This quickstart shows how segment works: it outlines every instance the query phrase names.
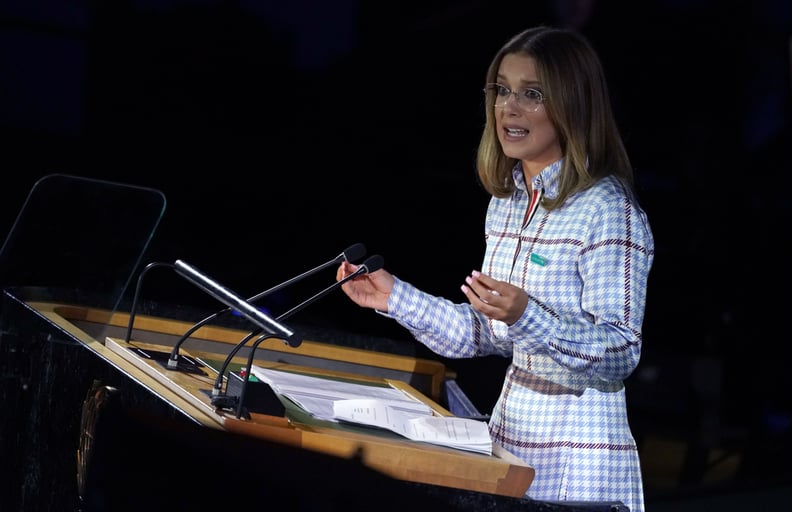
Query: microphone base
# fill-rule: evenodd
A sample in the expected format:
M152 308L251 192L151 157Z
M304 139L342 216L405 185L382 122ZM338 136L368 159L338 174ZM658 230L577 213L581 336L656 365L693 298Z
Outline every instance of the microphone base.
M246 386L244 402L241 409L249 412L280 417L285 417L285 407L278 396L266 382L255 380L248 380ZM228 375L226 394L237 398L242 396L242 389L245 384L244 378L235 372L229 372Z
M171 367L170 357L171 353L160 351L144 349L133 346L127 347L139 356L148 359L153 360L159 364L164 368L168 370L194 374L205 376L209 375L202 369L206 366L199 362L182 354L179 355L178 363L176 367Z

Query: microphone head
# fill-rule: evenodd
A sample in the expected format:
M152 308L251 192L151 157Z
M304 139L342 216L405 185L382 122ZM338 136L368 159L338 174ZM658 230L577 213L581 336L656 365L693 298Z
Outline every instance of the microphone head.
M380 269L384 266L384 258L379 255L373 255L365 260L361 266L361 269L365 268L365 273L370 273L376 271Z
M342 257L347 261L354 263L360 260L365 256L367 251L365 246L361 243L356 243L344 250Z

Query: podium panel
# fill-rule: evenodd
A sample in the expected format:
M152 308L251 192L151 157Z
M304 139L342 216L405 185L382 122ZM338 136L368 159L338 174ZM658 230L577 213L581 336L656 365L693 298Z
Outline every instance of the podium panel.
M404 439L336 429L268 415L251 414L251 421L211 408L204 390L212 377L169 372L149 361L135 360L122 338L108 337L103 344L89 334L88 319L108 312L58 303L23 300L6 290L2 298L0 362L6 378L0 382L0 398L6 413L0 417L0 472L0 505L19 512L36 511L172 510L211 506L251 506L292 493L293 505L302 510L327 510L344 509L415 510L590 512L612 504L537 502L523 496L533 480L534 469L501 453L489 456ZM86 399L97 386L114 390L114 406L88 437L82 423ZM404 382L413 395L422 397L439 414L449 414L444 408ZM158 319L181 333L179 320ZM118 325L124 324L124 314L115 313ZM386 377L356 376L372 382ZM95 461L78 471L80 461ZM255 360L260 365L283 363ZM401 355L392 366L404 365ZM380 354L374 354L377 364L381 364ZM311 369L332 374L335 370ZM235 493L242 487L249 493ZM116 508L102 508L112 502ZM133 338L130 343L146 344Z
M358 457L364 465L397 479L517 497L525 495L535 470L505 452L488 456L451 448L407 440L396 435L385 435L380 429L362 428L349 431L327 424L316 425L282 417L252 413L249 419L239 418L231 411L217 409L211 402L211 390L217 377L216 369L206 364L203 374L170 370L158 361L141 355L137 348L145 353L170 351L170 347L132 339L127 343L124 339L107 336L103 343L89 338L88 344L113 361L129 363L133 368L128 371L136 377L153 379L152 389L170 396L181 409L194 411L202 424L212 420L222 430L285 444L293 447L345 458ZM395 367L408 372L427 371L439 380L443 374L442 365L405 356L386 355L342 347L327 347L317 342L306 342L295 348L273 339L270 349L282 352L295 351L330 356L362 366ZM324 368L311 367L254 358L256 365L279 369L289 369L313 374L387 385L405 390L431 407L437 415L448 416L452 415L434 400L404 381L356 374ZM29 305L66 330L85 333L72 322L75 318L84 321L99 316L103 325L112 324L127 325L127 314L48 303L33 302ZM179 333L186 331L190 325L182 321L138 316L137 321L160 334ZM228 351L227 340L243 339L246 332L225 328L201 333L203 338ZM198 361L222 360L226 354L218 352L187 350L180 351ZM242 365L248 358L237 356L231 361ZM429 386L432 390L440 388L439 384Z
M121 337L108 336L103 342L91 337L89 324L94 318L107 332L107 325L126 326L127 314L65 304L31 301L24 304L54 326L73 337L96 355L118 368L191 419L194 423L233 434L251 437L298 449L347 459L354 458L365 466L382 474L400 480L519 498L523 497L533 478L534 470L506 452L490 456L406 439L394 434L386 436L378 429L345 430L326 425L302 423L298 420L253 413L250 419L238 418L231 412L215 408L211 403L210 391L217 374L208 366L205 375L169 370L156 361L141 356L129 346L169 352L170 346L130 339L129 344ZM276 352L305 350L306 354L358 365L410 373L422 372L430 383L427 389L439 389L444 372L441 363L418 360L412 357L384 354L306 341L298 348L288 347L276 339L270 349ZM324 368L311 367L255 358L255 364L267 367L293 369L317 374L385 384L404 389L430 406L437 415L452 415L434 400L406 382L377 376L356 374ZM199 360L222 360L230 348L229 341L243 339L245 332L227 328L208 329L199 336L216 346L202 346L214 350L183 350ZM185 332L191 324L178 320L139 316L139 323L161 336ZM248 358L237 355L232 361L240 365Z

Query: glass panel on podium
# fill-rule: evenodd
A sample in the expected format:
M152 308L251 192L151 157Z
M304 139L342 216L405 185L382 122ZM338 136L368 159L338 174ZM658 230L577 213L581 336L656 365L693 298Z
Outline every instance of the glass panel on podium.
M62 174L52 174L44 177L35 183L0 249L0 281L4 294L10 294L22 301L48 301L92 307L115 311L133 287L133 280L166 208L165 195L156 189Z

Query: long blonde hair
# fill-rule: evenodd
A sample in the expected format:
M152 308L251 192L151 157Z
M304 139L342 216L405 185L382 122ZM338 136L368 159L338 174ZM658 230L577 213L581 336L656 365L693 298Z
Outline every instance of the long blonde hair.
M613 114L607 84L599 57L586 39L574 30L540 26L523 31L512 38L497 52L487 70L486 83L497 82L498 69L504 56L510 54L522 54L533 58L545 97L544 107L558 134L564 160L560 175L559 194L555 199L543 198L543 206L551 210L563 204L570 195L587 188L606 175L617 175L631 192L633 185L633 170ZM508 197L515 190L511 172L518 160L505 156L496 134L494 93L488 92L486 98L486 120L477 153L477 170L482 186L495 197Z

